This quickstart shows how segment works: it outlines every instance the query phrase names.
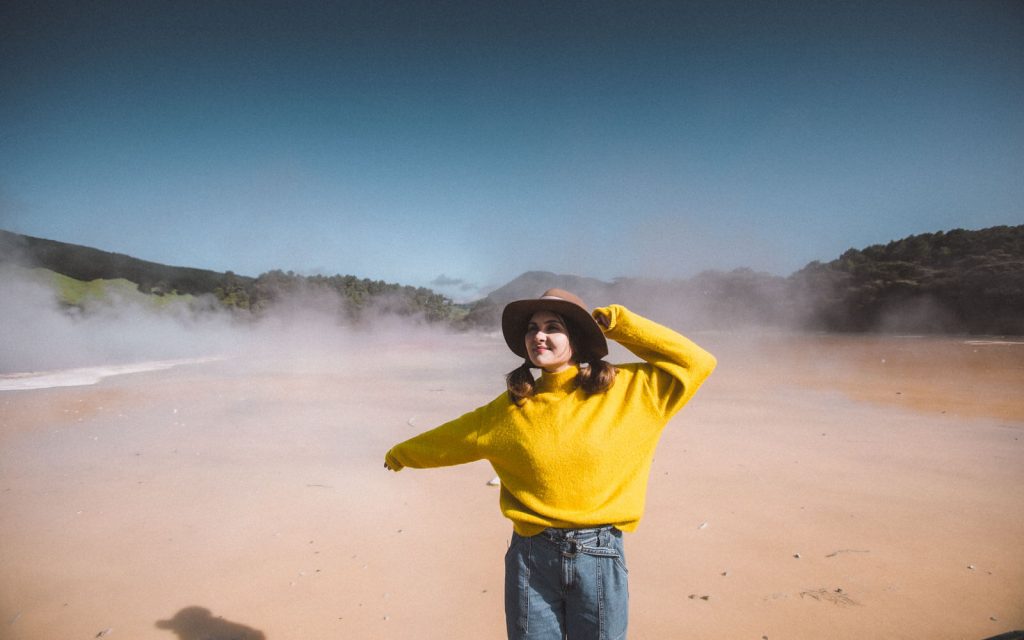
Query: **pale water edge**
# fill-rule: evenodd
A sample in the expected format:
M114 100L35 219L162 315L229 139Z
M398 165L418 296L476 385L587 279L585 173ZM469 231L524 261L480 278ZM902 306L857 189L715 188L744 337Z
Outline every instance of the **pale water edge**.
M110 365L50 371L0 374L0 391L34 390L60 387L92 385L107 377L167 369L178 366L223 360L222 356L185 359L150 361L118 365Z

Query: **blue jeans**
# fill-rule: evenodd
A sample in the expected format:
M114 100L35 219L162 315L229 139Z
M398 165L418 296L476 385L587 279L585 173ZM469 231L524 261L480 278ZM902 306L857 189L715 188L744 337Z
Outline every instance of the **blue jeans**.
M628 572L626 568L621 531L612 526L583 529L547 529L535 536L524 537L515 533L505 558L505 605L507 632L509 640L620 640L625 638L628 619Z

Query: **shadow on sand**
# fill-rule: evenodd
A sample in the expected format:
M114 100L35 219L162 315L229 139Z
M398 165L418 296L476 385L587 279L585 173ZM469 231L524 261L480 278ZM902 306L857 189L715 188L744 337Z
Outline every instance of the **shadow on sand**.
M196 606L192 606L181 610L168 620L160 620L156 622L155 627L174 632L180 640L266 640L266 636L260 631L238 623L228 621L220 617L214 617L208 609Z

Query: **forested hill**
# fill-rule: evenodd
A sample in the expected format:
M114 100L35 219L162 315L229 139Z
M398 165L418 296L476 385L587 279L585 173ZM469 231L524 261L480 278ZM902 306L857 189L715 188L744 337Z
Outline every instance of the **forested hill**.
M44 268L77 280L86 281L123 278L137 284L140 292L161 294L173 292L196 295L213 292L230 279L242 284L252 284L254 278L199 269L166 265L143 260L122 254L104 251L94 248L17 234L0 229L0 259L15 262L27 266Z
M813 262L791 276L790 282L793 293L810 303L805 323L811 326L844 331L891 330L899 331L914 330L1024 335L1024 225L994 227L975 231L957 230L916 235L882 245L874 245L861 250L851 249L829 263Z
M183 294L216 299L221 306L256 316L277 304L287 304L300 298L307 302L325 293L339 296L349 320L357 319L368 308L399 315L422 317L431 322L452 321L464 314L464 309L432 290L345 275L323 276L306 276L275 270L253 277L184 267L170 266L93 248L22 235L0 230L0 263L8 262L27 267L47 269L61 275L83 281L125 279L135 284L140 292L154 295Z
M473 305L467 319L482 326L494 326L502 307L512 299L535 296L553 286L578 291L586 301L595 304L618 302L637 308L657 319L691 329L716 329L756 326L846 332L957 333L1024 335L1024 225L921 234L859 250L853 248L828 263L814 261L786 278L741 268L729 272L707 271L689 279L669 280L622 278L609 282L543 272L527 272Z

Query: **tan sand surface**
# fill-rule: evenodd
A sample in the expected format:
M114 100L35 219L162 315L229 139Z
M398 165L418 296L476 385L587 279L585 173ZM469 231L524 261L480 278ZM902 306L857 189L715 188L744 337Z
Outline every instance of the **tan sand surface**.
M350 341L286 356L255 355L110 378L91 386L0 392L0 639L138 639L503 638L502 558L511 528L500 515L487 463L430 471L384 472L381 456L389 445L488 401L501 390L501 374L517 364L497 336L408 336L403 339ZM868 338L815 336L693 336L720 357L720 368L665 432L652 471L646 518L626 541L631 577L631 635L635 639L982 639L1024 625L1024 345L970 345L964 339Z

